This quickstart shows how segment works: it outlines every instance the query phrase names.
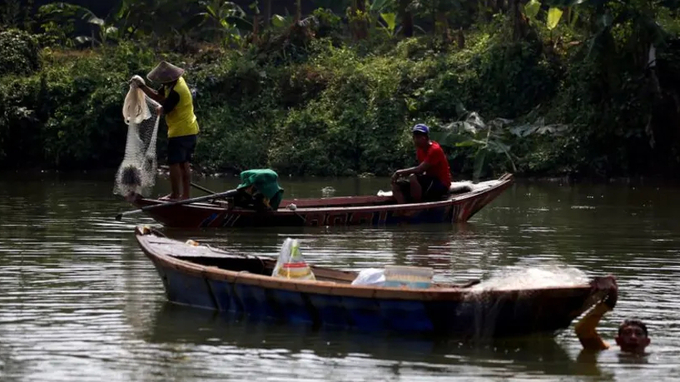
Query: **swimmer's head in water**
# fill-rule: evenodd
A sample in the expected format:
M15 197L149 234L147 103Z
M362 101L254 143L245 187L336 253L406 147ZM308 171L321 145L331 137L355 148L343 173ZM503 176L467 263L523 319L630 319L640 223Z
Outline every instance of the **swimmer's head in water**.
M648 336L647 326L642 321L636 320L626 320L619 326L618 335L615 339L617 344L620 346L621 350L627 352L642 353L651 342Z

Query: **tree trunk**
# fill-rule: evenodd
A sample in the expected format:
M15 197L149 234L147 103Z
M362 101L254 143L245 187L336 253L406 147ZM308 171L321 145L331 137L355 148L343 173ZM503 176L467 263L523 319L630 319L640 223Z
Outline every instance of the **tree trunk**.
M362 12L365 13L366 11L366 1L364 0L358 0L356 1L357 5L357 10Z
M259 13L254 15L253 20L253 43L257 44L259 39L259 21L260 17Z
M359 40L364 39L368 37L368 27L366 19L366 0L352 0L351 17L351 27L355 40Z
M447 17L446 13L439 11L436 16L436 20L437 20L435 25L438 26L440 33L444 43L447 44L451 42L451 37L449 29L448 17Z
M528 24L520 8L521 0L510 0L510 9L509 9L513 22L513 37L516 41L522 39L527 36L528 30Z
M437 2L436 0L432 0L431 3L431 10L430 8L432 27L432 33L433 37L436 36L437 30Z
M296 3L296 22L299 22L302 18L302 11L301 0L297 0Z
M404 37L413 37L413 18L411 13L408 7L411 1L409 0L399 0L399 7L397 12L400 18L401 18L402 30Z
M494 13L502 12L506 12L507 10L506 4L505 0L497 0L496 3L496 8ZM507 0L511 2L515 0Z
M457 33L457 45L460 50L464 49L465 47L465 39L463 31L462 27L461 29L460 27Z
M265 22L264 24L266 28L270 25L272 16L272 11L271 6L272 0L265 0L265 8L264 6L265 12Z
M439 36L441 37L443 46L447 48L450 42L452 41L449 29L450 25L449 26L448 15L446 7L443 7L440 0L432 0L431 2L432 28L432 33L435 40Z

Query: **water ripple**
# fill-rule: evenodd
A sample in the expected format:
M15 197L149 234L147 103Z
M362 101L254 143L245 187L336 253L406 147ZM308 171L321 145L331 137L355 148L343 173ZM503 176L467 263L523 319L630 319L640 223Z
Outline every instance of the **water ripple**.
M570 330L554 338L534 337L479 343L428 340L385 334L372 335L347 331L314 331L309 328L235 319L167 303L154 268L140 252L131 233L136 223L153 223L143 216L117 223L112 216L129 207L112 197L110 180L0 180L0 378L4 381L158 381L254 380L449 380L453 376L467 380L539 379L544 380L672 380L680 371L680 319L677 314L680 283L679 206L672 203L678 189L587 186L517 185L475 217L470 224L395 228L247 229L226 232L166 230L168 235L275 257L285 237L299 238L304 256L315 264L354 269L400 264L434 267L436 281L463 281L494 276L508 267L572 266L591 276L611 273L618 277L620 289L619 305L601 323L601 333L611 342L620 321L638 316L648 324L652 338L651 355L641 360L629 360L613 350L599 355L596 363L577 361L580 345ZM321 196L319 190L332 185L336 195L376 192L386 180L375 179L344 181L318 179L291 185L291 197ZM231 179L207 186L214 189L229 189Z

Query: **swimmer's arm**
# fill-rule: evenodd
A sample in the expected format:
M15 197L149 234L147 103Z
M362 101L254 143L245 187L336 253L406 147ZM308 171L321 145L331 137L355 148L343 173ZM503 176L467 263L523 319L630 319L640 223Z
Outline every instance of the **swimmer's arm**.
M609 348L609 345L601 338L596 329L599 322L604 314L612 309L604 302L600 302L577 323L575 327L575 331L584 349L589 350L605 350Z

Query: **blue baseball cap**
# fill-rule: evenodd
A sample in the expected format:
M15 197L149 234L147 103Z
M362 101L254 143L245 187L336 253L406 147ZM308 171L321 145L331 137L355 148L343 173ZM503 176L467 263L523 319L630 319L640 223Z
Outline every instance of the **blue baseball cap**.
M416 124L412 129L412 133L416 133L416 132L420 133L429 134L429 130L430 130L428 126L424 124Z

